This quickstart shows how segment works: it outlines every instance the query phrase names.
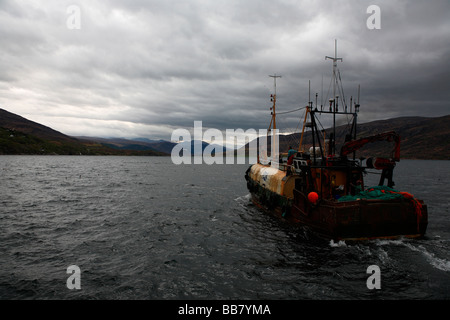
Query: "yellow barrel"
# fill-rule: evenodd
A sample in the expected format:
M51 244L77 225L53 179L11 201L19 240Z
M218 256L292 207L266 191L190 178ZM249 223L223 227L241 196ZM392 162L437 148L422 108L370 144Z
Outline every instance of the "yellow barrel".
M249 175L251 179L257 183L262 187L280 195L289 198L293 198L293 191L295 184L295 178L291 176L286 177L286 172L270 166L259 164L254 164L251 168Z

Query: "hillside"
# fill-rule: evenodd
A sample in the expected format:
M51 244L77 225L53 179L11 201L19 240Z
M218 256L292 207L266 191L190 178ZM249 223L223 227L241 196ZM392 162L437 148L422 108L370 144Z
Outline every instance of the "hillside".
M205 141L201 141L200 153L195 154L194 141L187 141L176 143L163 140L151 140L144 138L139 138L131 140L127 139L119 138L110 138L88 137L75 137L82 141L86 140L90 141L94 141L102 144L111 148L121 150L133 150L146 151L151 150L171 154L173 147L179 143L184 150L190 150L191 155L201 155L206 147L210 146L215 147L223 153L225 153L227 149L224 147L217 145L211 145Z
M400 135L401 159L421 159L450 160L450 115L434 118L418 117L404 117L382 120L359 124L357 131L357 138L368 136L387 131L395 131ZM392 150L392 146L385 142L368 144L358 151L357 156L386 156L388 151ZM295 133L288 135L280 135L280 152L287 152L289 145L292 145L295 149L299 145L301 133ZM336 127L336 143L338 151L344 141L345 135L348 131L348 125ZM305 135L303 142L307 150L312 144L311 133L308 131ZM332 129L326 129L326 134L328 137ZM270 140L267 147L270 148ZM248 152L248 144L245 147Z
M53 129L38 123L29 120L13 113L0 109L0 154L46 154L69 155L139 155L162 156L168 155L167 153L156 151L152 149L146 150L133 150L112 148L108 145L94 141L78 139L66 135Z
M170 154L173 147L177 144L168 141L160 140L151 140L143 138L139 138L131 140L127 139L117 138L110 138L88 137L82 136L76 138L82 141L93 141L117 150L124 150L147 151L155 151Z
M34 122L15 114L2 109L0 109L0 127L2 128L11 130L13 132L18 132L44 140L53 141L75 143L79 142L77 140L41 124Z
M48 127L4 110L0 108L0 154L35 154L88 155L135 155L166 156L170 155L172 149L176 144L168 141L160 140L150 140L142 138L133 140L115 138L111 139L86 137L71 137ZM403 117L385 120L381 120L359 124L357 134L358 138L388 131L395 131L401 136L401 159L435 159L450 160L450 115L441 117L432 118L420 117ZM389 151L392 149L384 143L376 143L367 145L358 152L356 156L386 156L385 150ZM300 140L300 133L280 136L280 152L287 152L289 145L297 147ZM349 126L344 125L336 128L337 145L338 149L343 142ZM313 144L309 131L304 136L304 144L307 149ZM331 129L327 129L325 133L329 136ZM206 146L203 141L202 150ZM244 147L248 150L248 144Z

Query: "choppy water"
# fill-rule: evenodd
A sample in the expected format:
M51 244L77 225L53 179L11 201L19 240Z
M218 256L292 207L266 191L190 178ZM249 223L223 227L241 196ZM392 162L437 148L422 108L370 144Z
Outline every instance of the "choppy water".
M416 240L371 241L357 244L336 243L317 240L269 215L262 213L250 204L244 176L247 165L173 165L170 158L148 157L2 156L0 162L0 299L293 299L450 299L450 220L448 182L450 178L450 161L401 161L396 168L396 189L410 192L427 202L429 210L429 225L426 239ZM381 272L381 290L368 290L366 283L369 276L366 272L369 265L379 265ZM78 265L81 271L81 290L69 290L66 285L69 265ZM375 182L377 177L368 176Z

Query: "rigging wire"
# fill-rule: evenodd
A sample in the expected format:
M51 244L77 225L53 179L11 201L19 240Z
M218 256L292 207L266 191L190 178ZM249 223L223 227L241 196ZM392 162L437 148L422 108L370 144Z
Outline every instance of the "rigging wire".
M316 116L316 121L317 121L321 128L322 133L324 130L325 132L325 130L318 117L316 115L315 118Z
M277 112L276 115L285 114L291 113L294 112L299 111L306 108L307 107L302 107L300 108L288 111L282 112Z
M278 118L281 125L285 127L287 129L283 130L283 135L286 139L289 145L295 145L297 142L295 138L294 139L293 134L295 134L297 129L293 130L293 131L288 128L285 121L280 118ZM298 129L298 126L297 127Z
M327 101L328 100L331 88L332 82L333 84L333 80L331 77L330 82L330 83L326 97Z
M341 76L339 68L337 71L338 71L339 80L338 87L339 93L342 98L343 105L345 112L347 109L347 105L345 97L344 90L342 83ZM340 83L340 87L339 85Z
M298 121L297 126L294 130L290 130L282 118L278 118L279 122L284 126L285 130L284 129L285 136L289 145L295 145L299 144L300 139L298 136L297 140L293 135L298 132L296 131L298 130L301 123L302 121L300 116ZM307 108L308 107L302 107L293 110L280 112L277 112L277 115L282 115L291 113L303 110Z

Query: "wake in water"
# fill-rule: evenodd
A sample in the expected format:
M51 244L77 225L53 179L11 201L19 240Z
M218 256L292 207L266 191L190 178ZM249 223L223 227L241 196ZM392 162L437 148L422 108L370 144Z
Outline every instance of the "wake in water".
M422 245L416 245L412 243L410 239L398 239L396 240L376 240L367 242L366 244L374 244L377 246L376 253L372 250L363 243L358 244L354 245L352 244L348 244L344 241L340 241L336 242L332 239L329 243L329 247L334 248L357 248L363 251L367 254L376 256L385 263L390 259L386 250L381 249L381 247L389 246L400 246L408 248L412 251L421 253L422 255L431 266L441 271L450 272L450 261L443 258L438 257L436 254L429 251ZM367 250L362 250L365 248Z
M400 239L398 240L377 240L377 245L381 246L390 245L403 246L415 252L418 252L422 254L430 265L439 270L447 272L450 271L450 261L442 258L437 257L436 254L429 252L423 245L419 245L415 246L410 240L404 239Z
M430 264L434 267L438 269L446 272L450 271L450 261L436 257L436 255L430 252L424 247L420 245L416 247L408 243L403 244L410 249L414 251L422 253Z
M235 201L242 206L246 206L250 204L251 204L251 195L249 192L247 195L241 196L234 199L234 201Z
M329 245L331 247L345 247L347 246L346 242L341 240L336 243L336 242L333 241L335 240L330 240Z
M418 252L422 254L430 265L437 269L442 271L449 272L450 270L450 261L443 258L437 257L435 253L430 252L422 245L417 245L412 244L410 239L402 238L395 240L379 240L369 241L366 243L375 243L378 247L389 246L402 246L407 248L415 252ZM237 197L239 198L234 199L238 204L244 207L248 207L251 203L251 194L246 194L248 195ZM348 244L344 241L341 240L336 242L334 240L330 240L328 244L331 248L353 247L355 245ZM389 260L388 253L384 250L379 248L375 254L380 260L385 262ZM372 254L370 248L368 255Z

